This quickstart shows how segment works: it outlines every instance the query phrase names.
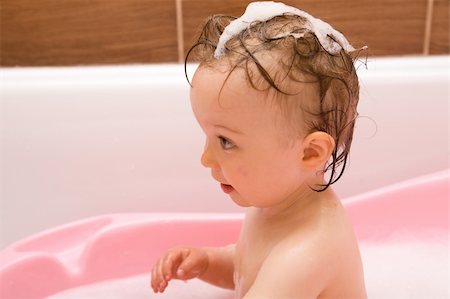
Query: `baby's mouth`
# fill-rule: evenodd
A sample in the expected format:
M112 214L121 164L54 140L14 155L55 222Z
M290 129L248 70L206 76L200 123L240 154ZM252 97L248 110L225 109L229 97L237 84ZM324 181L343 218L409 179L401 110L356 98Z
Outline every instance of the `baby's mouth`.
M224 193L228 194L232 192L233 190L234 192L234 189L231 185L223 184L221 182L221 187Z

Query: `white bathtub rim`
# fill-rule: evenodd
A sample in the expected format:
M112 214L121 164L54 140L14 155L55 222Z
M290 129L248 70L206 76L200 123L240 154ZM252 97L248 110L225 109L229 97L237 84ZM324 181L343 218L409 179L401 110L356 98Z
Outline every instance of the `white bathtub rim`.
M129 83L133 84L166 83L169 76L172 85L174 83L188 85L184 71L184 65L179 63L171 63L169 64L142 64L87 66L53 67L26 67L2 68L0 72L0 84L4 86L27 83L28 84L33 83L37 85L47 84L56 85L70 81L71 84L75 84L80 83L89 85L94 84L100 84L106 82L110 83L116 81L122 84ZM436 55L434 56L415 56L381 57L368 58L366 68L361 57L361 62L356 62L359 76L363 78L366 76L385 76L387 71L390 75L401 75L413 76L418 73L411 70L427 70L427 74L445 75L448 81L449 77L450 55ZM189 79L199 65L195 63L189 63L187 67Z

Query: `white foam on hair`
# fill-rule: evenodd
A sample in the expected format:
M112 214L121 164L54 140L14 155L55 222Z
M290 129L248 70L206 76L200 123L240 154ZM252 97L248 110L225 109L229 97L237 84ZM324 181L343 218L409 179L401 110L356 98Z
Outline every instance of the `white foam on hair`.
M342 33L336 30L330 25L322 20L318 19L303 11L280 2L268 1L263 1L259 2L253 2L248 5L243 15L226 26L220 38L213 57L219 59L225 52L225 46L226 42L250 26L254 21L266 21L271 19L276 16L287 14L297 15L306 19L305 28L315 34L324 49L331 54L337 54L343 49L348 53L355 50L349 43ZM287 33L277 36L277 38L291 35L298 39L304 35L300 33Z

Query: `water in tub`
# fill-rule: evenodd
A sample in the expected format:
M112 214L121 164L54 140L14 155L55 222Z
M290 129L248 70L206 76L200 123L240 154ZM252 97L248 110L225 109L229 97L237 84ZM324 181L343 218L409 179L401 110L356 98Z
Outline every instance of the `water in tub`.
M447 232L433 231L427 231L424 236L412 235L405 233L398 233L390 238L387 242L362 242L360 246L365 272L366 287L369 299L382 299L427 298L440 299L449 298L448 287L448 239ZM234 298L232 292L209 285L199 280L192 280L188 282L176 281L171 281L169 286L163 294L154 294L149 286L150 274L145 274L127 278L97 283L64 291L48 298L49 299L97 299L101 298L116 299L130 298L137 299L143 298L198 299L210 298L215 299L229 299Z

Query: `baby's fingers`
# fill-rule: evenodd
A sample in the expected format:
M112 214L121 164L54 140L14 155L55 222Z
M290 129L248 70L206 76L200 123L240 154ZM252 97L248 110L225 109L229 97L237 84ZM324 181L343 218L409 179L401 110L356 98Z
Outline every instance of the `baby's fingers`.
M151 286L153 290L155 293L159 291L161 291L161 285L163 281L163 277L161 277L160 272L160 268L161 260L154 265L154 266L152 270L151 281Z
M188 256L185 257L182 262L179 266L176 272L177 278L185 280L195 278L201 275L206 269L207 265L207 261L202 254L194 252L189 252Z
M161 264L161 274L164 278L164 279L168 281L174 277L175 277L175 272L182 261L183 259L183 253L180 249L180 251L173 251L168 254L166 256Z
M178 247L169 250L164 257L159 260L152 269L152 276L151 285L154 292L163 292L168 285L168 283L172 278L185 280L197 277L204 272L206 263L205 262L205 256L197 250L193 250L192 248L182 248Z
M158 261L155 265L152 271L152 279L151 286L155 292L163 292L168 285L169 281L176 276L174 273L183 259L185 255L182 249L172 249L167 252L165 256Z

